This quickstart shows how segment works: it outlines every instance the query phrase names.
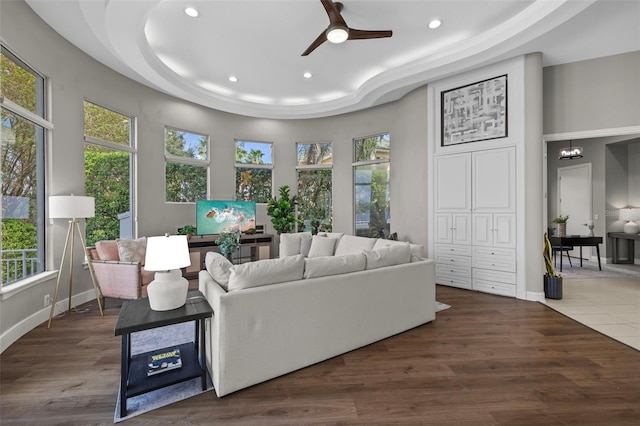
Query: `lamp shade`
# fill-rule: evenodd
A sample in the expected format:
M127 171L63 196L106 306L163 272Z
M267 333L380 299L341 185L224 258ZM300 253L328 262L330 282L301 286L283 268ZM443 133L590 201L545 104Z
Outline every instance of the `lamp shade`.
M94 197L69 195L70 196L49 196L49 218L54 219L60 219L64 218L68 219L87 218L95 217L95 201Z
M624 208L619 210L619 220L623 221L627 221L634 220L634 210L636 210L637 209L628 208Z
M166 235L162 236L148 237L146 249L145 264L144 268L149 271L165 271L183 268L191 265L191 262L186 235L174 235L172 236Z

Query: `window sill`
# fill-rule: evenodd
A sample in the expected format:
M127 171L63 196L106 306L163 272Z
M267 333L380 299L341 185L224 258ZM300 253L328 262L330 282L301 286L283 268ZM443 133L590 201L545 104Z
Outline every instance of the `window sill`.
M19 293L42 283L50 280L56 278L57 274L57 271L47 271L27 278L15 283L4 286L0 289L0 301L3 301Z

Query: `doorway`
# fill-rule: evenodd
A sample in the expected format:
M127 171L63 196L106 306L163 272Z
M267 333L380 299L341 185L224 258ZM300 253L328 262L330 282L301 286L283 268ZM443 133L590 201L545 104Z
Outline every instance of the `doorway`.
M558 215L569 215L569 220L567 223L567 235L585 235L587 230L585 224L592 220L592 167L591 163L572 165L558 168L557 181L557 207ZM583 256L590 260L592 254L590 248L583 249ZM579 257L579 249L574 249L570 253L572 257Z

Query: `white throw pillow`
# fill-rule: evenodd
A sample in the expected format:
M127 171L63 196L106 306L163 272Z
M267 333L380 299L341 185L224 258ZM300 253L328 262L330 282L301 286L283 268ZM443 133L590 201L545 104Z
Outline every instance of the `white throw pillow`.
M233 265L226 257L216 252L207 252L205 259L205 267L208 272L214 281L220 285L223 289L228 290L228 283L230 275L230 270Z
M345 233L331 232L321 232L317 234L319 236L333 238L340 239L344 234Z
M144 264L145 257L146 253L146 237L143 237L135 239L116 239L119 255L120 261L133 262L140 262Z
M335 245L338 240L336 238L332 238L314 235L312 241L310 249L308 255L311 259L312 257L333 256L334 252Z
M400 264L409 263L411 258L409 243L405 243L397 245L391 245L374 250L365 250L364 254L366 258L366 269L373 269Z
M339 241L335 250L335 255L338 256L349 254L353 254L360 253L364 250L372 250L376 242L376 238L360 237L361 236L344 235Z
M360 271L364 270L366 265L366 259L363 253L340 256L328 256L311 258L307 258L305 262L304 278L310 278L334 275Z
M409 243L411 254L411 262L424 258L424 246L419 244L415 244ZM374 245L373 250L388 246L406 244L406 242L399 241L380 238L376 240L376 242Z
M306 232L301 234L301 239L300 254L301 254L306 257L310 254L309 253L312 241L312 236L311 232Z
M296 255L275 259L269 259L249 262L231 267L228 285L228 292L232 291L265 285L302 279L304 270L305 260L304 256L300 255Z

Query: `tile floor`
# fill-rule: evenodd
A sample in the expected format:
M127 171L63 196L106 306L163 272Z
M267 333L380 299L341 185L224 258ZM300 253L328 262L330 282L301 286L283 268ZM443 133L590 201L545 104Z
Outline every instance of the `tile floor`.
M636 349L640 351L640 271L636 276L626 273L609 277L591 277L587 274L574 278L565 276L563 283L563 298L559 300L547 299L547 305L561 313L593 329ZM612 265L606 268L611 269Z

